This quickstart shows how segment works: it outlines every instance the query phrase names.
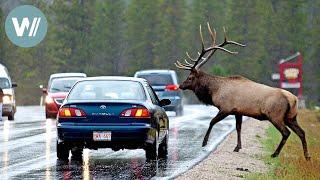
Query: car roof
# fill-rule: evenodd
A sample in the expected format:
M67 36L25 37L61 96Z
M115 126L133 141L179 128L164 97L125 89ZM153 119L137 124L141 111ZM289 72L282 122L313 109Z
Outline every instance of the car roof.
M51 74L50 76L50 80L51 78L66 77L84 77L88 76L84 73L54 73L56 74Z
M130 77L124 76L98 76L96 77L89 77L80 79L78 82L82 81L86 81L103 80L107 80L124 81L134 81L144 83L148 82L145 79L141 78Z
M61 81L68 80L72 80L76 79L77 80L85 77L81 77L75 76L77 77L73 76L67 76L65 77L57 78L53 78L52 81Z
M7 72L7 68L2 64L0 62L0 77L4 77L8 78L9 76Z
M152 69L148 70L141 70L136 72L136 74L143 74L158 73L174 73L175 71L174 70L164 69Z

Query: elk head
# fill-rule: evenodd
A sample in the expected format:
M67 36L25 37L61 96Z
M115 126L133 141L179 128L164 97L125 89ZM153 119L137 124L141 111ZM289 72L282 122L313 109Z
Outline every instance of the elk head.
M199 80L203 73L199 70L202 65L204 65L217 50L221 50L230 54L237 54L237 52L234 52L224 48L222 47L229 44L233 44L241 47L245 47L246 46L237 42L228 40L225 28L223 28L225 36L224 38L224 42L220 44L216 45L216 32L214 28L212 32L212 30L208 22L207 24L208 30L210 34L212 42L211 41L211 46L207 48L205 48L202 32L200 24L200 35L202 48L201 52L198 52L198 57L196 58L191 58L191 57L187 51L186 54L190 61L194 63L194 64L190 63L189 61L185 59L185 63L181 63L180 61L176 61L174 64L180 69L188 70L191 71L189 75L185 81L180 84L180 89L184 90L188 89L190 90L194 90L198 85L200 83Z

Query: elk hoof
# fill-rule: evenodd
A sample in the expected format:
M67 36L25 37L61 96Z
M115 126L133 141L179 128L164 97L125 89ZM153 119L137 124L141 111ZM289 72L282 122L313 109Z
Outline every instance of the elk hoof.
M207 140L204 140L202 144L202 148L203 147L207 145Z
M278 156L278 153L275 153L270 156L273 158L274 158Z
M312 157L308 156L304 158L308 161L312 160L311 159L311 158Z
M236 146L234 150L234 152L240 152L238 151L242 148L237 146Z

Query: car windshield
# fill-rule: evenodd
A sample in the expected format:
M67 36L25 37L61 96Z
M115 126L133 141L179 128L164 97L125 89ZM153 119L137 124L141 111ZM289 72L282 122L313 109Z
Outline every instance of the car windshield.
M69 95L68 100L145 100L146 96L142 86L139 82L131 81L126 81L104 80L97 80L95 81L84 81L77 83L71 91Z
M169 84L173 84L173 82L172 78L170 74L142 74L137 76L140 78L142 78L146 79L151 86L165 86Z
M6 78L0 78L0 88L2 89L6 89L10 88L10 84L8 79Z
M57 78L59 79L54 79L51 84L49 91L49 92L53 93L58 92L68 92L75 83L79 78Z

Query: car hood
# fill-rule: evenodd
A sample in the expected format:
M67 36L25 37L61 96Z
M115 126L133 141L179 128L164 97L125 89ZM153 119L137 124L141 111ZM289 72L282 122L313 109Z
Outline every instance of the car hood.
M67 96L68 92L57 92L53 93L48 93L48 97L49 96L53 98L65 98Z

